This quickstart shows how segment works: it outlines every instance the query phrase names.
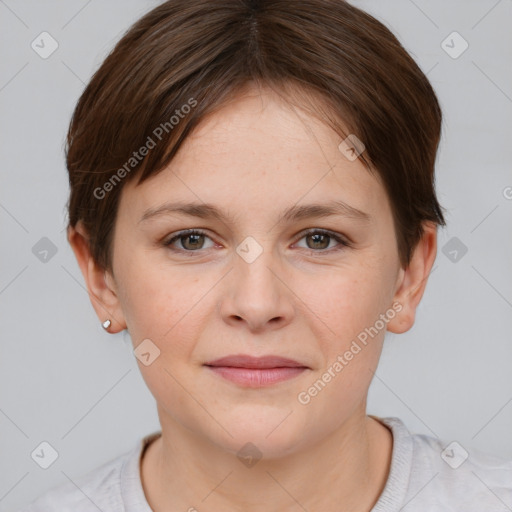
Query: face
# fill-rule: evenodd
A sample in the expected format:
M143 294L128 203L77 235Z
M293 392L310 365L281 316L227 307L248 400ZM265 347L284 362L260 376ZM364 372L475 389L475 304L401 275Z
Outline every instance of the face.
M351 161L337 148L342 139L322 123L299 109L292 109L269 90L251 90L205 120L187 140L167 169L137 187L132 181L123 188L113 242L113 287L135 348L145 339L152 359L159 349L159 355L149 365L138 363L143 377L157 402L162 427L180 425L233 453L249 440L269 456L279 456L310 446L333 432L350 419L365 414L367 391L380 354L388 320L399 314L393 298L402 278L390 205L382 185L359 160ZM213 369L205 364L229 355L276 356L294 360L303 368L272 370ZM311 204L331 209L337 201L338 211L323 214ZM188 212L173 210L175 204L198 206Z

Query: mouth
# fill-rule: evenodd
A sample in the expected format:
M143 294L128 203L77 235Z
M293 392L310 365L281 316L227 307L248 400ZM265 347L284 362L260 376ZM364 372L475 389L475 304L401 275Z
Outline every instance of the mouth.
M204 366L217 375L236 384L246 387L260 387L272 385L295 377L301 374L310 368L302 363L291 359L272 355L260 357L256 357L245 355L233 355L207 362Z

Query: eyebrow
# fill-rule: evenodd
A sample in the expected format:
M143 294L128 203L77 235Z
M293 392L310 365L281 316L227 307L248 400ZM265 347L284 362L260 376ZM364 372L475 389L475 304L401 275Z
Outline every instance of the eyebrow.
M366 222L370 222L372 218L369 214L349 205L341 200L323 203L304 205L294 205L283 212L279 217L277 223L290 222L308 218L321 218L331 216L343 216ZM228 224L234 224L234 218L210 203L186 203L180 202L174 203L166 202L160 206L146 210L138 222L140 223L149 219L164 215L179 214L196 217L204 219L215 219Z

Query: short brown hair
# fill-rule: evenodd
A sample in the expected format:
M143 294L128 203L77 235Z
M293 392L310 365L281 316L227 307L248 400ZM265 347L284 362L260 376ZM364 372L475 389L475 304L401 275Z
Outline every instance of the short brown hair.
M66 142L66 161L70 180L69 227L81 220L88 233L91 253L98 264L111 271L111 246L118 204L123 185L138 176L137 185L167 166L184 140L206 115L217 111L246 86L254 82L287 93L290 85L319 101L317 115L344 139L350 132L362 141L366 148L359 158L381 179L391 203L401 264L406 267L422 233L424 220L446 225L435 193L434 170L443 114L429 80L392 33L374 17L342 0L170 0L149 11L127 31L95 73L79 99L71 120Z

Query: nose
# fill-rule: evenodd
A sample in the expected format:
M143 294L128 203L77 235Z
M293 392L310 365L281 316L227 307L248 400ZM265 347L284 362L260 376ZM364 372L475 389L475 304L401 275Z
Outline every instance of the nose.
M271 250L264 249L255 260L245 258L237 253L234 257L234 267L226 279L221 308L221 314L224 321L239 329L243 326L254 333L282 328L292 321L294 313L293 299L294 295L291 289L290 277L283 266L279 264L279 259L274 256Z

